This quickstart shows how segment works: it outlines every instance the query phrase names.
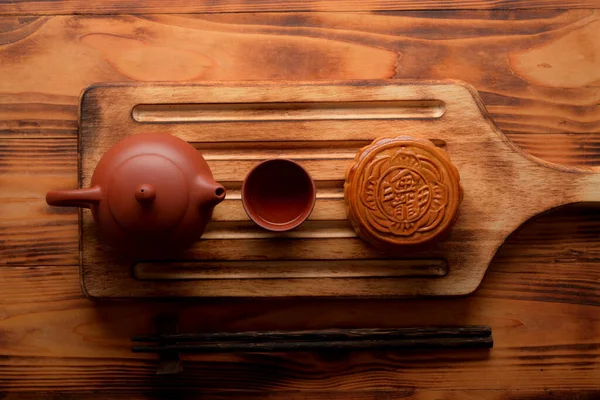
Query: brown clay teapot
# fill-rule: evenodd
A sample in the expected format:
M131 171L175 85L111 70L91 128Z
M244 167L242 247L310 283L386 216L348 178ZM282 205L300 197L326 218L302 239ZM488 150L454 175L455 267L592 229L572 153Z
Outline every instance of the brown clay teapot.
M212 216L213 208L225 198L225 190L223 186L215 182L207 162L193 146L183 140L167 134L146 133L129 136L116 144L103 155L94 172L89 188L73 190L54 190L47 193L46 202L53 206L71 206L89 208L104 237L114 243L126 246L131 250L153 253L159 249L169 250L190 244L201 235Z

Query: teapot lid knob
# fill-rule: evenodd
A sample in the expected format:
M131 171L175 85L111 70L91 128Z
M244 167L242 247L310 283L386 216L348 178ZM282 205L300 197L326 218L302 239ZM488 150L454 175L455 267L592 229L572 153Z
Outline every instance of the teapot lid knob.
M138 202L142 204L146 204L150 203L154 201L156 197L156 190L154 185L148 184L141 184L136 191L135 196Z

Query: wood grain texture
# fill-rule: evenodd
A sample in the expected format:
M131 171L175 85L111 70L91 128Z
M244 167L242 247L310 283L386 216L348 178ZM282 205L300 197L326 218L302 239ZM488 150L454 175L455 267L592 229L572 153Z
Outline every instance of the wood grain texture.
M305 400L356 400L379 399L388 400L399 399L422 400L596 400L600 394L597 390L432 390L406 389L388 390L349 390L332 392L315 390L311 391L243 392L203 392L200 398L208 400L221 400L234 398L239 400L274 399ZM35 393L19 392L8 392L3 399L9 400L38 399L51 400L78 400L82 398L96 400L109 400L118 399L137 400L146 399L150 400L172 398L174 392L167 390L155 390L142 392L89 391L59 392L39 392ZM198 398L198 391L177 391L177 399L186 400L194 400Z
M599 127L598 50L595 39L600 33L599 13L594 10L536 11L445 12L422 12L359 14L316 13L110 16L102 17L73 16L2 18L0 74L13 78L0 81L0 136L21 137L44 135L51 137L76 135L78 95L93 82L141 80L152 81L254 80L375 79L461 79L475 86L500 129L525 150L550 161L574 165L599 165L598 141L595 135Z
M237 391L258 390L273 391L272 396L286 397L285 391L300 390L308 399L313 391L323 392L313 398L326 398L338 391L407 390L426 388L430 391L509 389L540 391L567 388L575 391L595 389L600 375L598 339L599 275L596 240L600 232L600 214L597 208L572 207L540 217L509 239L490 268L480 290L470 297L422 301L372 300L246 300L193 303L142 303L120 302L92 303L82 298L79 292L77 267L15 267L4 270L1 284L3 318L2 327L3 357L0 361L0 380L6 390L33 390L44 387L62 391L81 390L106 390L126 393L133 389L145 392L152 390L197 391ZM153 331L152 319L157 313L182 311L180 332L243 331L249 329L315 329L331 327L385 327L491 323L494 332L495 346L487 356L467 352L402 354L385 352L344 354L277 354L188 356L184 360L186 369L178 379L163 379L155 377L156 357L131 354L129 348L131 335Z
M594 8L598 6L596 0L570 0L566 1L548 0L460 0L455 1L441 0L424 1L408 0L370 0L366 1L354 0L255 0L251 1L235 0L222 0L218 1L202 0L189 1L183 0L164 1L160 0L152 0L141 2L125 2L117 0L97 0L93 1L73 0L5 0L0 6L0 15L23 15L36 14L45 15L68 14L129 14L152 13L218 13L307 11L320 12L353 12L378 11L472 9L476 10L555 9L584 8Z
M76 264L78 260L78 245L77 214L75 210L51 208L45 204L45 192L55 187L73 187L77 185L77 177L74 173L77 169L77 142L71 139L51 139L46 137L34 139L1 139L0 147L0 264L35 264L55 265Z
M493 399L599 399L598 351L600 210L589 207L568 207L529 222L501 247L478 292L468 298L447 300L293 301L228 301L193 303L92 303L83 298L78 282L77 223L75 211L53 212L42 201L49 187L75 188L77 184L77 105L80 91L97 81L241 79L376 79L399 78L466 80L477 88L499 127L521 148L552 162L587 167L600 165L598 63L598 10L549 10L374 13L302 13L114 16L0 17L0 169L0 393L8 399L91 399L226 398L344 399L403 398L424 400ZM157 359L129 353L131 335L152 331L152 319L158 312L184 310L183 331L239 331L251 329L312 329L334 327L383 327L470 323L492 324L497 346L485 360L462 354L377 354L215 356L186 359L186 374L176 379L156 379ZM38 2L36 6L55 13L68 13L55 2ZM157 2L128 2L131 7L155 6ZM72 8L81 13L90 3L73 2ZM525 6L542 4L534 1L504 3ZM584 3L560 2L560 6L577 7ZM175 12L184 12L180 3L172 2ZM2 2L3 11L17 3ZM42 168L46 161L59 171ZM99 13L103 4L93 3Z

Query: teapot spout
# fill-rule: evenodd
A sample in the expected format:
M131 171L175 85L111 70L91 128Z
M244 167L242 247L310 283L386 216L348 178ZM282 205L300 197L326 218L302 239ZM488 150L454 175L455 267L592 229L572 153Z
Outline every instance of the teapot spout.
M215 206L225 199L226 191L224 187L220 184L211 180L208 182L200 177L197 181L198 191L199 193L197 202L199 207L209 206L214 207Z
M82 189L68 190L51 190L46 195L46 201L48 205L66 207L77 207L90 208L91 205L101 200L101 188L97 186L95 187Z

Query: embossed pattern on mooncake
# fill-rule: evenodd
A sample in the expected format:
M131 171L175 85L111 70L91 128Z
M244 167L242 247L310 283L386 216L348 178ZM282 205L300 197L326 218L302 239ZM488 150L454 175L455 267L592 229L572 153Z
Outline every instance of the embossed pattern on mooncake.
M348 170L346 175L345 192L346 205L348 216L358 235L375 246L386 248L397 246L414 246L441 239L447 234L456 217L459 205L462 200L462 192L459 182L459 173L444 150L438 148L429 140L403 136L394 138L380 138L361 150L357 155L354 163Z

